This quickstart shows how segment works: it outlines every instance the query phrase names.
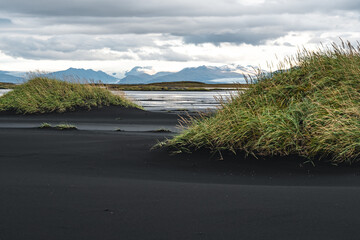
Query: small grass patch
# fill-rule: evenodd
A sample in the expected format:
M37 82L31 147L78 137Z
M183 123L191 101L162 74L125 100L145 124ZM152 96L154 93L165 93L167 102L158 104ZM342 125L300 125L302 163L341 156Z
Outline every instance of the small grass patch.
M256 156L285 156L298 155L306 158L310 161L321 160L330 161L334 164L345 162L349 164L360 161L360 46L355 47L348 43L343 42L340 46L334 44L329 48L312 51L303 50L293 57L286 58L284 63L282 69L269 75L259 75L254 84L249 85L249 90L232 96L228 103L222 101L222 107L214 115L194 118L189 122L190 126L179 135L158 145L170 147L177 152L186 152L198 149L208 149L213 152L231 151L235 154L244 153Z
M71 124L65 123L58 124L54 126L50 125L52 124L47 123L43 123L38 127L41 129L48 129L65 130L77 130L77 127Z
M73 111L79 109L86 109L90 110L92 108L113 105L128 107L142 108L121 95L115 95L106 89L98 86L87 84L71 83L58 80L43 76L35 76L27 82L14 88L14 90L0 97L0 111L8 111L20 114L48 113L55 112L60 112Z
M52 128L52 125L48 123L42 123L39 127L39 128L44 129L48 128Z
M161 129L153 130L152 130L148 132L159 133L170 133L173 131L163 128L159 128Z
M73 125L69 124L59 124L55 126L55 129L62 130L77 130L77 127Z

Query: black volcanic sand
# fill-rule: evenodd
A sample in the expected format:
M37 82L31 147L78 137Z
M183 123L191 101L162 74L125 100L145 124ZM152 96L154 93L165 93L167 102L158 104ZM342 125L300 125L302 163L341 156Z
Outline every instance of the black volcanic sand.
M301 160L292 158L257 160L244 160L241 156L235 157L225 156L226 161L219 161L217 156L199 152L189 155L170 156L165 150L148 150L158 141L169 135L144 131L117 132L113 131L64 131L30 128L0 128L0 240L33 239L40 240L69 239L229 239L359 239L360 207L360 170L359 166L339 167L324 165L314 167L310 164L303 164ZM111 107L89 112L27 116L0 115L0 122L54 121L89 122L99 125L113 120L115 114L129 123L159 126L164 125L168 126L177 124L177 115Z
M176 132L180 130L176 127L178 122L177 114L165 114L152 112L142 111L138 109L133 109L113 106L95 109L90 111L85 110L81 110L74 112L42 114L24 115L19 115L0 112L0 128L21 128L38 127L45 122L54 125L64 123L73 124L81 130L115 130L119 128L126 131L130 131L134 132L139 131L154 131L162 128Z

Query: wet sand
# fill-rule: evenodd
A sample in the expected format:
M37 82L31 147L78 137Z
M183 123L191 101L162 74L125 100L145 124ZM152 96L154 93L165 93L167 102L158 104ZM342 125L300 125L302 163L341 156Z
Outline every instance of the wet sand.
M358 239L359 231L360 167L354 166L341 168L325 165L314 167L295 158L256 160L244 160L242 156L225 156L226 162L204 152L198 152L191 155L170 155L164 150L149 150L158 141L173 134L147 132L148 128L173 127L177 124L177 114L156 113L113 107L88 112L84 111L74 113L28 116L0 115L0 239L210 239ZM95 126L119 123L140 126L135 130L117 132L99 128L91 130L64 131L30 128L24 125L31 123L38 125L43 122L68 122L74 124L86 123ZM7 123L16 123L25 126L12 128L1 126Z

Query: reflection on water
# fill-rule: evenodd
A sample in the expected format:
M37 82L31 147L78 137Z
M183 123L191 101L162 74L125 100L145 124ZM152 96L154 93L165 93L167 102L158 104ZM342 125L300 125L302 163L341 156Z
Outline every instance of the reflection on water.
M0 89L0 96L1 96L10 91L12 90L10 89Z
M232 94L236 94L236 91L124 91L125 95L129 98L135 101L139 104L144 107L145 110L154 111L171 111L182 110L197 111L214 110L219 104L215 97L222 97L224 100ZM0 96L12 90L8 89L0 89ZM113 91L115 94L120 92Z
M211 110L216 109L219 104L215 97L221 97L225 99L231 95L236 93L236 91L125 91L125 95L129 98L136 101L146 109L144 110L155 111L184 110L197 111Z

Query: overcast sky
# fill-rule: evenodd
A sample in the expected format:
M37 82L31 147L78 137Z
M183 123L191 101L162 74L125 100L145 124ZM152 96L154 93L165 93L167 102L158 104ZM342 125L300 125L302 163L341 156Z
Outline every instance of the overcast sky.
M131 0L61 0L0 0L0 70L28 71L33 70L53 71L73 67L92 68L96 70L104 70L110 73L126 71L135 66L152 66L157 70L168 70L175 71L187 66L235 64L260 66L265 69L268 62L277 63L276 56L281 59L284 55L295 54L298 48L304 46L312 48L321 42L325 44L341 38L352 41L360 40L360 1L352 0L268 0Z

